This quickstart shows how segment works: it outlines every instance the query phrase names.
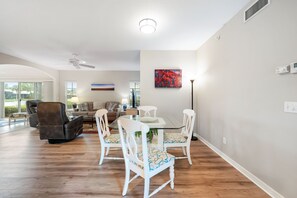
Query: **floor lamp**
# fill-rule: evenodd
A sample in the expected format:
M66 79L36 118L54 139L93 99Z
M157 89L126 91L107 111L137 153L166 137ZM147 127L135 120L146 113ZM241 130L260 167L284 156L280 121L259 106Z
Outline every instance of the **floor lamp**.
M190 80L191 84L191 109L194 110L193 107L193 86L194 80L192 80L194 79ZM191 139L192 141L196 141L199 139L193 135L193 132L192 135Z

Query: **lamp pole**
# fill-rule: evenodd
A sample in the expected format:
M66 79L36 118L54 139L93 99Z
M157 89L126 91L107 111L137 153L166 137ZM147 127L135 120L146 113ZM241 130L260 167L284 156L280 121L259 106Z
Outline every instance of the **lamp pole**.
M192 80L194 79L190 80L191 84L191 109L194 110L193 101L193 86L194 80ZM196 141L199 139L193 135L193 132L192 135L191 139L192 141Z

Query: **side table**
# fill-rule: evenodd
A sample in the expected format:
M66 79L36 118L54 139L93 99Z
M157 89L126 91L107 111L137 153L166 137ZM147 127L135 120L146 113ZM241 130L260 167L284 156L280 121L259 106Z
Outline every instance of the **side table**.
M122 111L120 112L120 116L129 115L138 115L138 110L135 108L129 108L131 109L126 109L126 111Z

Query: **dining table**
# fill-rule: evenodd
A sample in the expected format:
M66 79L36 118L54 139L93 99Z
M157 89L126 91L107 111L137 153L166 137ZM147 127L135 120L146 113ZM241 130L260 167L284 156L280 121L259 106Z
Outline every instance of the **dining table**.
M109 125L110 128L113 129L117 130L118 128L117 120L121 118L123 118L138 121L144 123L148 125L150 129L157 129L158 133L157 138L153 138L152 144L156 144L156 145L160 150L164 150L164 132L176 132L184 127L184 125L182 121L182 119L180 119L175 116L171 116L149 117L142 117L138 115L123 115L118 118Z

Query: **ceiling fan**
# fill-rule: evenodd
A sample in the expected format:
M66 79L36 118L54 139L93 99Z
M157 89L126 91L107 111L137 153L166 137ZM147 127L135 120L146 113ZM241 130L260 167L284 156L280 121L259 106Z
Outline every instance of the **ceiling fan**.
M73 57L69 59L69 61L72 65L78 69L82 69L79 67L85 67L94 69L95 67L96 66L86 64L86 62L78 58L78 54L73 53L73 55L72 53Z

